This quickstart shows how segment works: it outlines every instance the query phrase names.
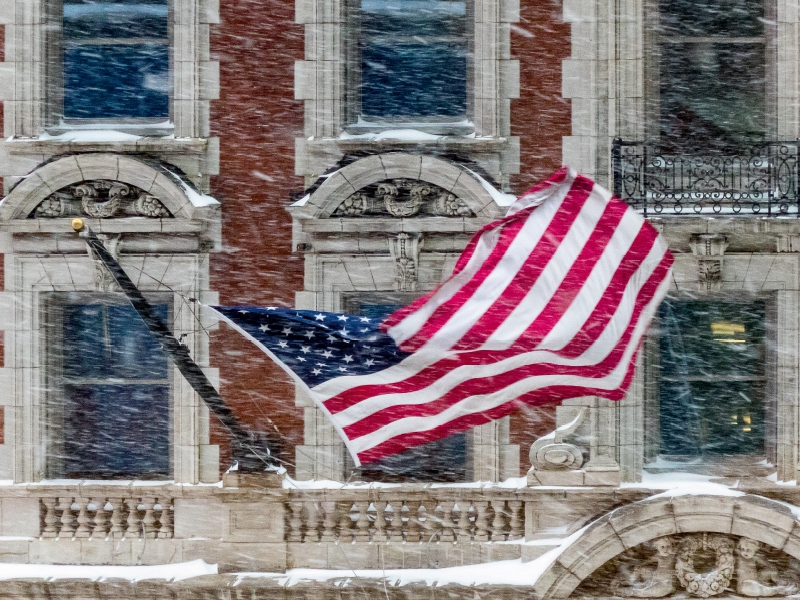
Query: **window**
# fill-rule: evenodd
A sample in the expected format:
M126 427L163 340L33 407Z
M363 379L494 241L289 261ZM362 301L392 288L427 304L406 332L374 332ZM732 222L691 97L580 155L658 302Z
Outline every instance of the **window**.
M682 302L666 301L660 309L660 359L661 371L659 385L661 436L661 453L675 456L710 457L722 455L763 454L765 437L765 306L763 302L740 304L716 302Z
M150 120L161 123L170 117L170 56L168 14L168 0L63 0L62 8L63 84L63 116L66 123L72 124L97 120Z
M362 481L403 482L415 481L426 482L463 482L467 480L467 434L462 432L434 442L410 449L404 452L361 467L361 477ZM420 294L401 293L386 294L383 300L362 298L351 297L345 301L347 312L381 320L396 310L416 299Z
M467 118L467 79L468 63L467 2L454 0L361 0L360 5L360 123L367 126L377 123L406 122L416 123L457 122Z
M659 4L660 21L659 26L660 82L659 117L661 146L668 150L678 151L714 147L722 149L738 147L764 139L767 131L766 115L767 37L764 0L661 0Z
M56 349L57 359L50 370L51 418L47 420L54 425L50 438L52 447L48 461L49 475L57 477L103 479L114 478L168 478L170 473L170 369L167 359L135 311L120 294L61 294L53 301L49 344ZM169 307L163 299L153 306L159 317L168 323Z

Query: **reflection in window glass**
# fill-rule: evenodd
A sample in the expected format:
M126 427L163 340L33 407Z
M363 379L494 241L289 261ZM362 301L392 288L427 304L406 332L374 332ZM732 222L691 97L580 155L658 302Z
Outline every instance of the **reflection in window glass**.
M672 455L697 456L764 453L764 302L745 304L713 302L667 302L663 303L660 309L660 386L661 453Z
M763 0L666 0L660 4L660 120L662 147L677 151L714 147L731 149L762 140L766 133L765 100L766 84L764 14Z
M464 117L466 112L467 43L466 30L466 3L462 1L440 0L361 0L361 38L362 114L366 117Z
M69 118L94 119L127 118L168 118L170 88L168 22L168 0L63 0L63 37L64 117Z
M361 469L361 473L363 481L402 482L416 481L429 482L464 482L467 476L466 461L466 433L458 433L437 441L410 449L400 454L388 457L374 463L364 465ZM375 319L383 319L403 305L386 305L360 304L359 314Z
M71 478L101 478L165 477L169 476L169 401L170 391L167 359L133 308L126 304L99 304L68 304L63 306L63 353L62 358L64 429L64 476ZM154 306L156 314L166 323L168 312L166 304Z
M665 35L690 36L694 37L711 36L724 36L747 37L763 35L764 0L660 0L661 23L662 31Z

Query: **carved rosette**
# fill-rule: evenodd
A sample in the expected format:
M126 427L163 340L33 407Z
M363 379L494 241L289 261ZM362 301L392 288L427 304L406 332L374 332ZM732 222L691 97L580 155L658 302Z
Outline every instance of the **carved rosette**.
M116 181L106 180L92 180L81 182L67 186L55 192L43 200L31 213L30 218L59 218L79 216L101 219L128 217L171 218L172 216L166 207L155 197L135 186Z
M344 200L333 213L333 217L383 217L408 218L418 216L473 217L476 216L463 201L454 194L436 185L417 180L401 179L392 179L367 186Z

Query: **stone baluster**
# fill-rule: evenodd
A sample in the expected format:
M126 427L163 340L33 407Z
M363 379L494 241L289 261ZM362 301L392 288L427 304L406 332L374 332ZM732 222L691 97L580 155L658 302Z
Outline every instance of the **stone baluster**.
M125 532L125 537L136 539L140 536L140 527L139 529L140 522L138 512L139 499L135 498L126 498L125 503L127 510L127 528Z
M420 505L418 512L418 516L421 532L421 539L426 542L434 533L438 528L438 524L435 515L437 504L435 500L431 499L425 499Z
M373 504L374 505L376 512L374 524L373 542L383 542L388 541L386 514L387 501L376 500Z
M78 526L73 537L80 538L88 538L91 536L92 530L89 526L90 520L88 512L88 508L89 498L76 498L76 502L78 505L78 511L77 520Z
M505 500L501 499L497 500L491 500L490 503L492 507L494 515L491 525L491 537L492 541L504 541L506 538L506 525Z
M142 521L144 528L144 534L146 538L157 538L157 529L155 526L156 521L154 512L154 508L156 503L155 498L142 498L142 504L144 505L145 511Z
M456 526L455 522L453 520L453 513L455 502L451 501L442 501L440 504L442 508L442 531L439 539L443 542L454 542L456 538L454 530Z
M108 500L112 507L112 511L110 519L111 525L109 533L109 536L113 538L123 537L125 532L125 531L122 525L123 521L123 502L121 498L109 498Z
M405 503L408 509L408 519L406 529L406 541L410 543L420 542L421 538L421 525L419 511L422 503L418 500L407 500Z
M523 503L519 500L510 500L508 503L510 515L510 531L508 537L509 540L521 539L524 535L524 521L522 517L522 509Z
M351 517L351 513L353 502L351 501L338 501L339 517L339 539L340 543L347 543L352 542L354 533L353 528L353 521Z
M105 507L107 500L101 497L102 498L93 498L91 501L96 507L94 519L94 526L90 537L98 539L105 539L107 532L107 523L108 521Z
M75 531L74 518L72 510L73 498L71 497L61 497L59 500L59 508L61 511L61 517L60 519L61 525L59 533L59 537L66 538L72 538Z
M307 517L306 526L305 542L318 542L320 538L320 534L322 525L322 517L324 512L318 502L314 501L305 501L305 508Z
M467 543L471 541L471 534L472 524L469 519L470 501L463 499L458 502L459 515L458 526L457 541L460 542Z
M354 536L355 541L360 542L370 542L370 535L369 530L370 522L368 516L368 510L370 505L370 501L356 501L355 505L357 513L357 519L355 523L356 530Z
M402 500L391 501L391 510L392 518L388 528L390 542L402 542L403 540L402 512L403 504Z
M56 505L57 503L55 498L42 498L41 501L44 508L44 522L45 526L42 531L42 538L55 538L58 534L58 530L56 526L58 522L58 518L56 514Z
M337 505L335 501L325 501L320 503L321 506L324 512L323 529L321 539L322 542L333 542L336 538L335 534L336 524L336 507Z
M160 498L161 511L159 517L160 527L158 533L158 538L172 538L174 534L172 515L171 509L172 499L170 498Z
M476 511L474 541L479 542L484 542L489 540L487 512L489 501L475 501L473 504Z
M303 504L302 500L293 500L289 502L290 512L288 541L293 542L303 542L302 526L303 522L302 516L303 512Z

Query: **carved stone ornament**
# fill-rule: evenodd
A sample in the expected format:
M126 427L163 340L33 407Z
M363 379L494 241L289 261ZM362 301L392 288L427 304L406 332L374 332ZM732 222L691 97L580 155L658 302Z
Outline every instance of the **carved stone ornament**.
M722 269L723 257L728 245L727 236L720 234L693 234L690 239L692 250L698 260L698 277L700 285L709 291L719 291L722 281Z
M582 583L576 596L610 596L636 598L661 598L674 595L707 598L733 592L744 597L771 597L790 596L797 593L800 576L800 563L788 555L774 548L768 548L749 538L711 533L664 536L630 549L600 568Z
M420 234L399 233L396 237L389 239L390 252L395 261L396 273L397 291L415 291L418 283L418 273L419 251L422 239Z
M575 445L564 442L564 438L574 433L584 420L588 411L588 407L581 407L575 418L564 426L558 427L553 433L540 437L530 448L529 457L534 470L557 471L573 470L580 469L584 460L582 450Z
M735 542L727 536L703 534L686 538L681 544L676 561L676 573L681 585L685 588L690 595L705 598L717 595L725 591L730 584L734 571L734 558L733 553ZM709 571L701 573L696 570L694 564L695 556L702 550L712 550L715 555L715 563Z
M91 180L70 185L60 189L43 200L30 214L30 218L61 218L79 216L102 219L126 217L171 218L172 216L165 206L155 197L135 186L111 180Z
M472 217L476 216L463 201L454 194L438 186L423 181L406 179L392 179L367 186L347 198L337 207L332 216L337 217L387 217L405 218L420 216Z

